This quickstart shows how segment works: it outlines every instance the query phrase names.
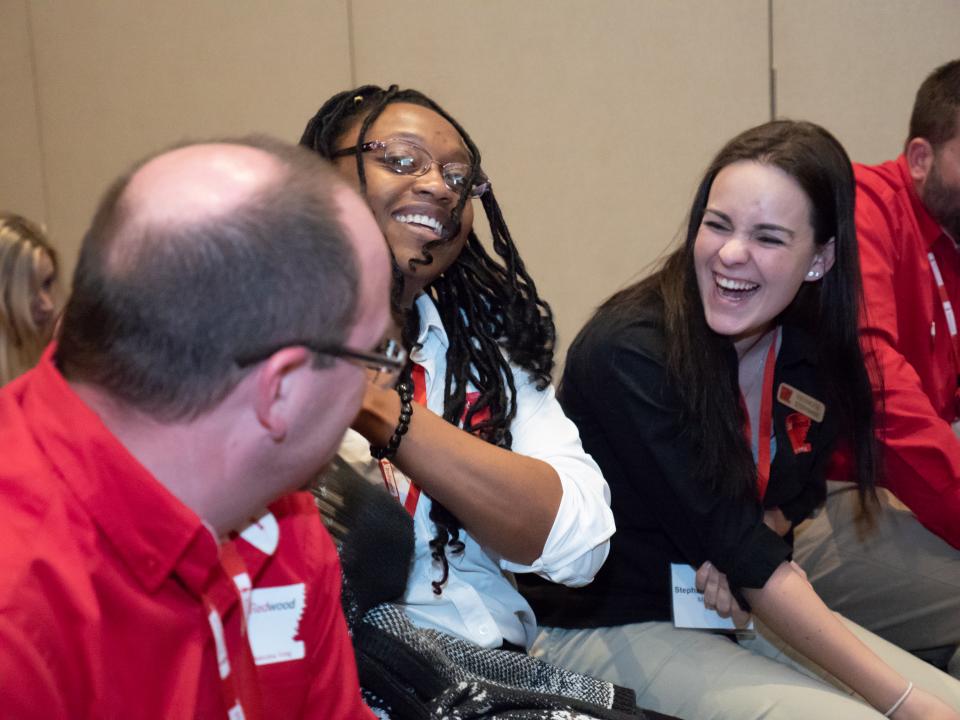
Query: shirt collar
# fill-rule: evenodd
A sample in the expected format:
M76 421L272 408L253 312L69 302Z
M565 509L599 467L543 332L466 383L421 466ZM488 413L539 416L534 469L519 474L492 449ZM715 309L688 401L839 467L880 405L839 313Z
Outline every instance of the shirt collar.
M191 565L197 563L196 573L201 576L218 562L218 543L196 514L169 492L120 442L107 428L96 413L79 398L56 368L52 358L55 347L51 345L31 375L22 400L38 443L70 490L96 523L116 553L147 591L154 592L175 569L185 551L190 547Z
M928 250L932 248L938 239L946 233L940 225L930 214L917 193L912 176L911 177L905 155L901 154L896 161L901 177L902 182L908 193L912 209L922 238Z
M417 343L421 347L425 346L431 335L437 339L445 350L449 346L449 341L436 305L430 296L422 292L417 298L416 302L420 323L420 330Z
M792 365L796 363L803 362L816 366L819 360L817 349L819 344L816 339L803 329L792 324L782 323L781 328L782 342L780 352L784 365Z
M780 346L777 356L777 365L788 366L803 362L816 366L818 363L817 342L810 334L801 328L789 323L780 323ZM728 358L736 378L736 372L739 362L736 350L731 340L728 350Z

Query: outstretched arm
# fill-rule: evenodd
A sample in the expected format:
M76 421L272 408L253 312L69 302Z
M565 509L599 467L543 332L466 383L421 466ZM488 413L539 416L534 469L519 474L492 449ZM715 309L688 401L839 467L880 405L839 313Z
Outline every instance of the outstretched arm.
M803 575L789 563L781 564L761 589L743 589L743 594L751 604L757 617L795 649L848 685L882 713L893 706L908 686L908 681L891 668L850 632L824 604ZM902 720L957 720L960 716L939 700L915 687L893 717Z

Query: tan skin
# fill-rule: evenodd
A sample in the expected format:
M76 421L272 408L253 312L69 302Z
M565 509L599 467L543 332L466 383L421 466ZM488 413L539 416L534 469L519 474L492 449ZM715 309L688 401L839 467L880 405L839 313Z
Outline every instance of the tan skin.
M415 406L409 429L393 462L428 494L448 508L477 541L512 562L530 564L541 555L562 499L562 487L556 471L547 463L498 448L463 431L423 407ZM434 229L397 220L413 214L426 214L445 224L458 201L458 195L447 186L436 163L422 176L398 175L365 155L366 198L406 279L403 305L410 308L419 293L457 259L472 226L473 210L469 201L462 214L460 234L431 250L433 264L409 266L409 259L421 256L423 244L439 239ZM389 105L366 132L367 141L404 137L426 149L438 163L469 162L470 156L455 128L434 111L414 104L397 103ZM361 411L352 426L374 445L385 446L397 425L401 405L397 393L368 384ZM338 158L337 168L358 187L354 157ZM339 138L338 149L356 144L361 118Z
M905 149L905 155L912 180L918 195L931 215L955 241L960 242L960 129L953 137L934 147L927 139L920 137L911 138ZM956 115L956 121L960 128L960 109Z
M798 186L755 163L741 163L722 170L714 184L697 242L703 244L704 272L697 276L701 287L712 288L716 273L769 282L768 296L762 307L745 303L728 308L715 298L708 298L720 309L706 316L724 325L712 328L717 332L738 328L745 316L752 320L751 332L733 341L742 365L750 354L766 351L761 341L773 327L773 321L803 282L816 281L833 267L832 243L828 243L830 256L814 252L809 201ZM874 707L884 712L898 700L909 682L872 652L825 606L797 564L784 561L761 588L743 588L743 593L757 617L792 647L853 688ZM743 628L750 618L733 597L726 576L707 561L697 570L696 585L704 594L704 604ZM916 687L892 718L957 719L957 714L935 697ZM764 522L782 537L792 525L777 507L764 512ZM768 236L778 233L790 239L772 243ZM750 231L753 226L765 229L754 239ZM792 262L787 251L798 251ZM809 269L820 272L812 277L806 274ZM719 226L714 216L726 218Z
M34 278L36 291L31 303L31 313L33 321L37 328L46 332L53 324L55 307L54 291L56 279L56 268L53 258L44 250L38 255L34 271Z

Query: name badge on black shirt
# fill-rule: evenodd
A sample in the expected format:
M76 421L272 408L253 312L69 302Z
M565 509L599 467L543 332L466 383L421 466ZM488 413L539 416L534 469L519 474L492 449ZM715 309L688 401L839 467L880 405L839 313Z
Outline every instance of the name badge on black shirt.
M822 422L826 409L824 403L786 383L781 383L778 388L777 394L777 398L780 403L805 415L816 422Z

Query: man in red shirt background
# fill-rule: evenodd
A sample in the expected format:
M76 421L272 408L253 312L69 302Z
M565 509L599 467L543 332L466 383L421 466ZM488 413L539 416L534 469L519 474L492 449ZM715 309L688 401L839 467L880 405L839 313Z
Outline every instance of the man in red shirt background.
M188 145L148 158L108 189L84 241L59 337L35 369L0 390L0 695L0 716L15 718L371 718L360 697L355 662L340 604L340 571L335 551L308 493L297 492L330 460L362 400L369 363L393 369L398 360L375 353L388 324L389 261L384 241L365 203L312 153L267 138Z
M935 70L918 89L905 150L896 160L873 166L856 165L857 197L856 218L866 309L861 331L866 350L873 352L883 379L878 435L882 447L883 483L894 495L881 491L882 508L876 529L862 537L852 521L858 505L850 484L832 483L825 510L797 534L796 556L828 606L893 642L947 667L954 676L960 677L960 657L953 655L960 640L960 400L960 343L956 315L960 306L960 61L956 59Z

